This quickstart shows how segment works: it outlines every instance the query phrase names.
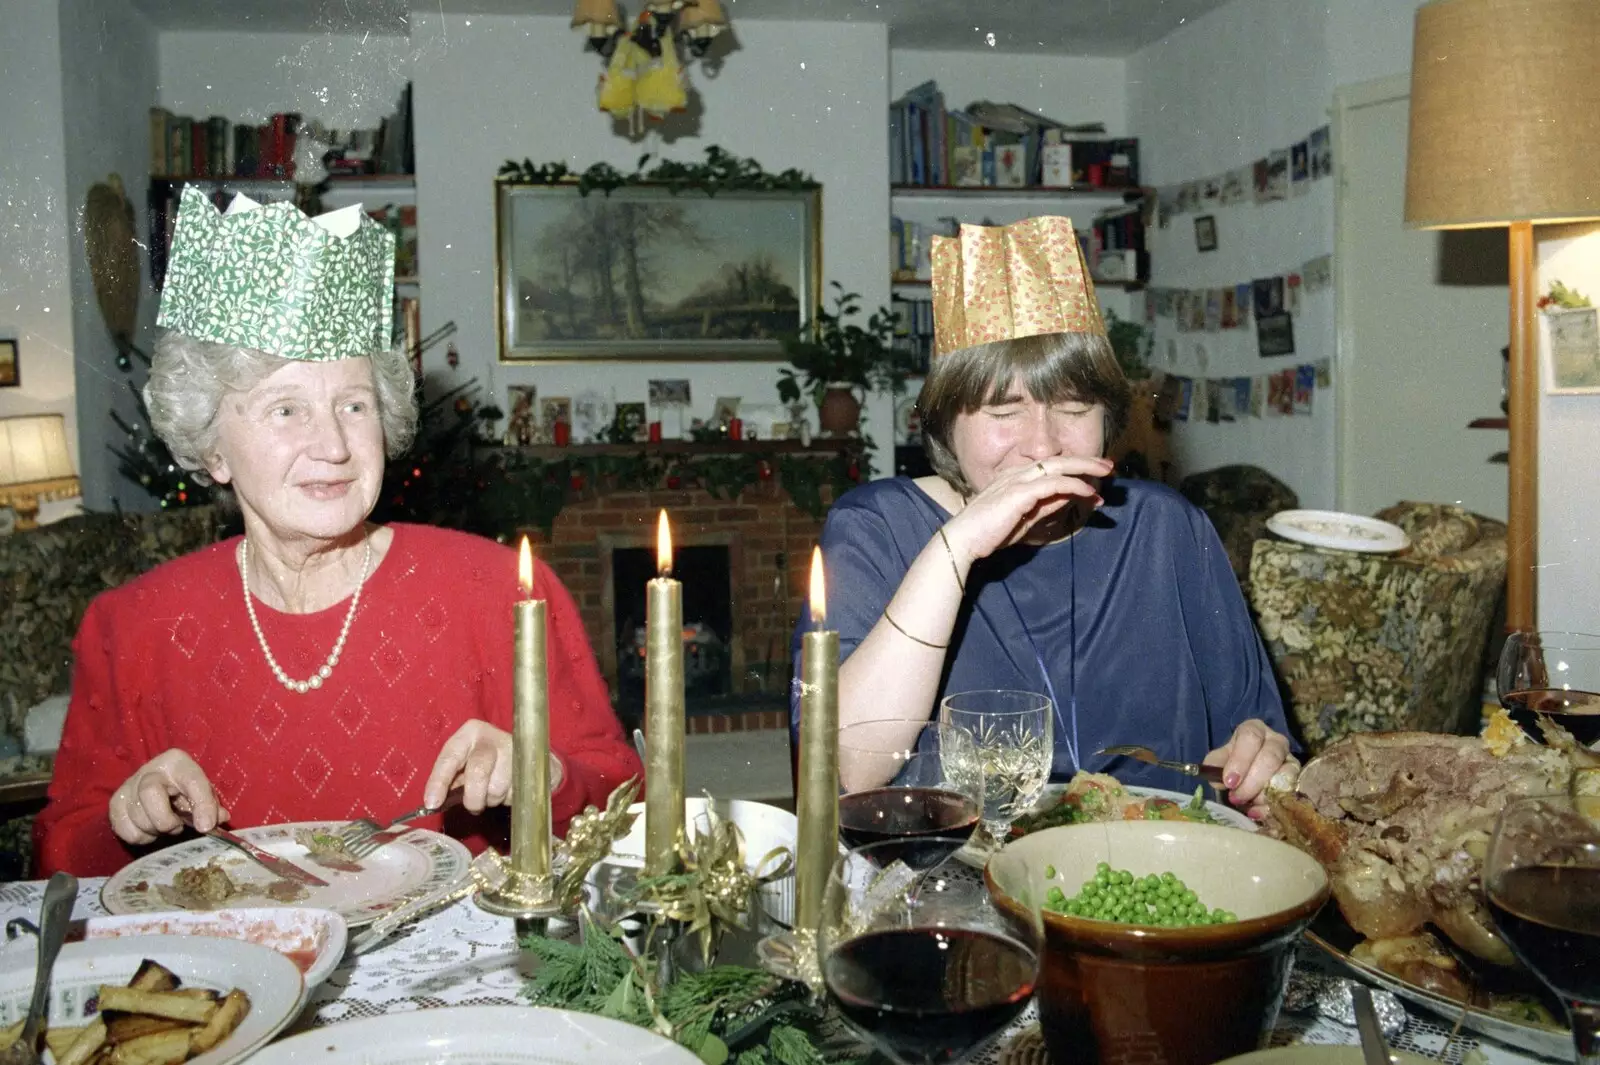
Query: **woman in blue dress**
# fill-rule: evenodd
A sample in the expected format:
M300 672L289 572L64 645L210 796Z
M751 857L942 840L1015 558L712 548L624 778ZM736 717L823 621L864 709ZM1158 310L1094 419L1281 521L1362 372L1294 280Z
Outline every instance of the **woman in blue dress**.
M948 693L997 687L1041 692L1054 702L1054 779L1083 770L1113 773L1124 782L1191 791L1193 778L1096 752L1113 744L1144 744L1167 758L1222 766L1230 802L1253 811L1266 784L1291 756L1284 712L1271 668L1219 539L1205 515L1163 484L1110 478L1114 465L1102 455L1126 419L1130 390L1108 343L1070 220L1045 216L995 228L962 225L958 238L934 238L935 359L918 401L924 442L936 476L873 481L846 494L829 511L821 539L827 583L827 625L841 634L840 722L904 718L910 736ZM810 624L808 608L796 629L794 649Z

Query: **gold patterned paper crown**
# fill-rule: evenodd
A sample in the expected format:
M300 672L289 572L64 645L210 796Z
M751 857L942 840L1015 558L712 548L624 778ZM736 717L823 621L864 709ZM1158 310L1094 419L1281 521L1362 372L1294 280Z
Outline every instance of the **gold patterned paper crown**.
M184 187L157 324L196 339L258 349L289 359L326 360L368 355L392 346L394 236L354 205L310 219L290 202L259 204L239 194L223 214L193 185Z
M934 237L931 250L935 356L989 342L1060 332L1105 333L1093 285L1070 219L1058 216L1041 216L998 227L961 224L958 237Z

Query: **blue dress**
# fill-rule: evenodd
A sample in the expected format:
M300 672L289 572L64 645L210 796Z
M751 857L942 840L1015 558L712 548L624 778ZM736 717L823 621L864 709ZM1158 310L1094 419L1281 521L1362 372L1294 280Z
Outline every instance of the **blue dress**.
M1010 688L1055 695L1053 779L1065 779L1079 768L1113 774L1126 783L1193 792L1197 780L1124 758L1110 759L1094 753L1113 744L1144 744L1167 758L1195 762L1227 741L1238 724L1252 717L1287 735L1285 716L1274 674L1217 534L1205 514L1163 484L1132 480L1108 482L1101 493L1106 503L1083 529L1066 540L1042 547L1014 546L973 564L934 703L917 711L931 717L944 694L977 689ZM909 478L872 481L847 493L829 510L821 540L827 584L827 626L840 634L841 660L848 657L877 622L908 569L950 514ZM791 644L798 678L800 636L812 626L807 606L801 612ZM798 727L798 684L792 686L792 722Z

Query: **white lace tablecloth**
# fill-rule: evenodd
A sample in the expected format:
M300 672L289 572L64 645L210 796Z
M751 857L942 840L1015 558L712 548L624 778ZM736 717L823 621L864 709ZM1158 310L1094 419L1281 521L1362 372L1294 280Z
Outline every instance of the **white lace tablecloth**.
M291 1031L384 1014L460 1005L517 1005L526 1002L519 994L523 984L511 920L483 912L469 900L458 901L399 932L377 948L357 958L346 958L323 985L313 991L307 1008ZM1406 1029L1391 1041L1394 1047L1459 1065L1466 1059L1491 1065L1535 1065L1543 1060L1464 1032L1451 1037L1449 1022L1407 1004ZM1354 1044L1359 1041L1356 1030L1325 1017L1283 1014L1272 1043ZM20 917L36 921L43 893L43 881L0 884L0 924ZM1036 1023L1032 1006L1015 1028L976 1061L982 1065L1028 1065L1043 1061L1042 1055L1021 1054L1019 1039ZM105 914L99 895L103 878L82 881L76 915ZM1308 946L1302 952L1302 962L1314 968L1322 963Z

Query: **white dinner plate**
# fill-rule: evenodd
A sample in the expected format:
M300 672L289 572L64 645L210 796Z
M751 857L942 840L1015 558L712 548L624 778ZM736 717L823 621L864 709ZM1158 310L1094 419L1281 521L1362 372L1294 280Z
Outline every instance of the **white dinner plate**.
M52 973L48 1025L80 1026L96 1015L98 987L103 984L126 985L147 957L173 972L185 986L225 992L237 987L250 998L250 1011L232 1034L210 1051L190 1059L187 1065L221 1065L241 1058L267 1042L294 1019L305 1001L305 988L299 968L285 956L267 947L238 940L192 936L145 936L133 938L93 940L64 945ZM34 986L34 951L7 952L0 964L0 1025L11 1024L25 1016Z
M236 833L273 854L290 860L329 883L327 887L305 887L303 895L279 902L264 894L268 886L283 882L233 847L208 837L186 841L138 859L111 876L102 890L102 902L111 914L151 913L185 909L167 898L159 888L170 887L179 870L218 859L230 879L253 893L227 901L227 908L279 905L328 909L337 912L350 928L359 928L406 901L446 889L468 873L470 854L462 843L434 831L413 830L388 843L361 862L359 873L330 868L311 860L305 847L295 841L295 831L302 828L333 832L344 826L346 822L322 821L242 828Z
M1206 800L1206 810L1219 824L1252 832L1259 831L1259 826L1241 811L1216 801ZM1193 799L1193 793L1184 793L1136 785L1123 785L1124 789L1129 795L1144 798L1165 798L1186 807ZM986 863L988 854L969 843L955 856L964 863L981 869ZM1064 781L1047 785L1043 796L1032 810L1037 811L1051 806L1070 784Z
M246 941L265 946L284 954L301 969L308 990L319 986L341 961L347 942L347 926L342 918L332 910L297 907L270 908L258 907L198 912L185 911L100 917L92 916L73 922L68 933L68 941L122 938L155 935L206 936ZM33 941L30 937L9 945L7 949L24 947L32 957Z
M253 1065L425 1065L449 1062L491 1063L495 1065L599 1065L603 1063L638 1063L642 1065L700 1065L700 1059L686 1048L644 1028L611 1019L566 1010L527 1006L460 1006L385 1015L323 1027L290 1037L265 1048L251 1059Z
M1332 511L1300 509L1281 511L1271 516L1266 523L1268 530L1286 539L1312 546L1364 553L1390 553L1402 550L1409 546L1409 537L1399 526L1366 516Z

